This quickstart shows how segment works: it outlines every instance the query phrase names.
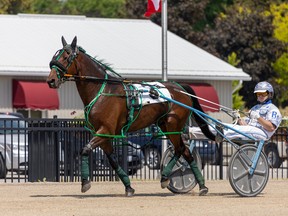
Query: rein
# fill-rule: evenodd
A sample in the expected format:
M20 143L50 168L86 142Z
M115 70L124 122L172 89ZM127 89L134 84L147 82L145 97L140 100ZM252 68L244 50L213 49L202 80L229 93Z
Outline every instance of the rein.
M226 107L220 104L215 103L211 101L198 96L187 93L187 92L176 89L174 89L174 90L179 92L190 96L198 99L220 107L219 110L220 111L224 112L228 115L233 118L238 119L240 115L239 116L239 112L248 117L247 113L243 111L239 110L234 110L228 107ZM219 109L209 106L205 105L201 105L201 106L216 110L218 110Z
M79 81L83 81L92 82L92 81L101 82L118 83L131 83L131 81L127 81L124 79L121 80L117 79L110 79L106 78L108 79L99 78L91 76L81 76L77 75L65 74L64 77L65 77L65 81L75 81L75 82Z

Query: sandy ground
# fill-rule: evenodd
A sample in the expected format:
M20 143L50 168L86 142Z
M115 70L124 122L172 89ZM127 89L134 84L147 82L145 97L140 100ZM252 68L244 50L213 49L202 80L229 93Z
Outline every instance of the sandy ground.
M73 216L83 216L106 215L129 216L154 215L158 216L167 215L179 216L192 215L202 215L224 216L229 215L236 216L241 215L250 216L257 215L265 216L267 215L288 216L288 180L269 180L267 185L263 192L256 197L248 198L239 197L233 190L228 181L224 180L210 181L206 181L210 191L206 197L198 197L198 187L186 194L176 195L165 189L161 189L158 181L132 181L132 185L136 191L135 196L130 198L124 197L124 188L120 182L98 182L92 183L91 189L83 195L80 191L80 183L0 183L0 215L7 216L29 216L33 215L42 216L50 215Z

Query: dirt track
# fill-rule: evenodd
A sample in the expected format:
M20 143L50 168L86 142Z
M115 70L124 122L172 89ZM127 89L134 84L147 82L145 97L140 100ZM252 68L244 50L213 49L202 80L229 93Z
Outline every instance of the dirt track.
M198 196L198 189L183 195L175 195L166 189L162 190L158 181L132 181L132 185L136 189L136 193L134 197L128 198L124 196L124 188L120 182L104 182L92 183L92 188L84 194L80 194L80 183L0 183L0 207L1 211L0 215L11 216L30 216L34 215L41 216L52 215L70 216L111 215L124 216L134 215L132 216L151 215L159 216L166 215L179 215L183 216L188 215L205 215L222 216L230 215L235 216L240 215L251 216L255 215L260 216L270 215L284 216L288 215L288 180L270 180L262 193L256 197L250 198L241 198L233 191L228 181L206 181L209 188L209 194L203 198Z

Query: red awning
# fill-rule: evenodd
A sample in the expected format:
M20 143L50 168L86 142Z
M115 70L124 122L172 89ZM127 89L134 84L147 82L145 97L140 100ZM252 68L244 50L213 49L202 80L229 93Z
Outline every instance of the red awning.
M214 87L209 84L205 83L193 83L195 84L190 84L191 88L195 91L197 97L199 97L205 99L205 100L198 99L200 104L202 108L206 113L207 111L214 112L218 112L219 110L219 99L216 91ZM212 103L207 102L207 101L211 101ZM218 105L215 105L216 104Z
M57 90L49 88L48 84L46 82L40 81L25 81L13 80L13 108L19 108L37 110L50 110L59 109L59 99Z

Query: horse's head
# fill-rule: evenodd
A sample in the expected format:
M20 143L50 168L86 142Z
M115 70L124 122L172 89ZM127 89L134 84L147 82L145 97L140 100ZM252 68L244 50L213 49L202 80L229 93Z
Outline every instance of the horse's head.
M71 44L72 45L68 45L66 41L62 35L62 40L63 48L57 51L50 62L50 68L51 70L49 75L46 81L48 84L50 88L59 88L59 86L70 76L68 75L72 75L72 76L77 74L77 67L75 61L78 55L79 51L77 45L77 37L75 36Z

